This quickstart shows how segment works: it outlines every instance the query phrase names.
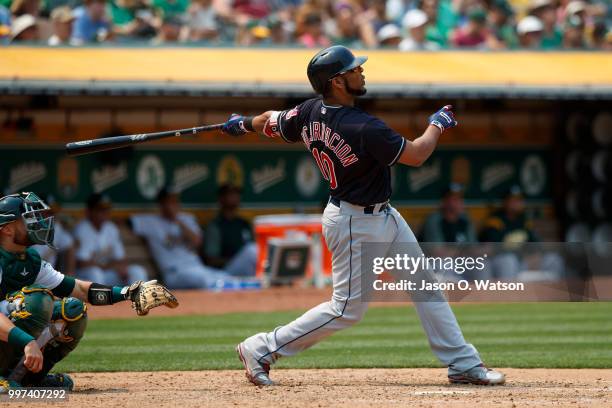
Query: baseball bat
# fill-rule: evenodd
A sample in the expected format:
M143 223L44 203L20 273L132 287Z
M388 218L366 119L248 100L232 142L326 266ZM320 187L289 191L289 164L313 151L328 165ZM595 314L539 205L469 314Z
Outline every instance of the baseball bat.
M66 326L66 322L62 320L58 320L44 328L40 335L35 341L41 350L52 340L61 336ZM11 381L21 382L21 381L28 371L24 364L25 360L25 356L23 356L17 365L12 371L8 378Z
M144 142L171 137L176 137L188 134L194 134L221 129L224 124L220 124L206 125L197 127L167 131L152 133L126 135L97 139L79 141L66 144L65 149L66 153L70 156L76 156L91 153L116 149Z

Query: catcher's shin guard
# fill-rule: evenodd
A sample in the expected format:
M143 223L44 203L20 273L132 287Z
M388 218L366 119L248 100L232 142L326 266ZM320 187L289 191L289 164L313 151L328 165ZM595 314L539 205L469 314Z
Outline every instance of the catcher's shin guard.
M67 376L64 374L48 374L52 367L64 358L77 347L79 342L83 336L87 326L87 312L86 305L81 301L75 298L70 297L55 301L52 318L53 321L65 321L65 326L63 331L46 345L43 352L44 357L42 370L37 373L28 372L24 377L22 381L22 385L33 386L52 386L49 384L60 384L54 386L72 389L73 385L72 380L68 377L69 381L59 381L57 376Z
M53 310L53 298L51 292L39 285L32 285L12 293L7 296L8 304L8 318L18 327L34 337L39 337L43 330L49 323L51 319ZM0 376L8 376L10 371L18 364L23 355L23 349L4 342L0 342Z

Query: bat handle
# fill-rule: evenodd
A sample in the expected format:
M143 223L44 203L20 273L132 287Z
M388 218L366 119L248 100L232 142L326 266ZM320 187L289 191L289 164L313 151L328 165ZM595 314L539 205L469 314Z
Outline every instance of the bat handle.
M60 336L63 332L66 324L63 320L59 320L53 323L52 323L45 328L36 340L36 342L41 350L53 339ZM25 356L23 356L12 371L8 378L8 380L20 383L28 372L29 371L25 366Z
M25 366L25 356L23 356L20 360L19 362L14 369L13 369L8 377L9 382L10 381L21 382L21 381L26 374L27 374L28 370Z

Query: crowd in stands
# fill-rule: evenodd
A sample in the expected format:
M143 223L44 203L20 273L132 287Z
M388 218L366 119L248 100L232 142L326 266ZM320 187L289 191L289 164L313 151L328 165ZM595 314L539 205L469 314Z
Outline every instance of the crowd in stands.
M518 49L555 50L597 49L612 50L612 8L609 0L222 0L0 0L0 44L23 43L43 43L53 46L89 45L99 43L197 44L203 46L251 45L318 48L339 44L355 48L381 48L402 50L477 49L499 50Z

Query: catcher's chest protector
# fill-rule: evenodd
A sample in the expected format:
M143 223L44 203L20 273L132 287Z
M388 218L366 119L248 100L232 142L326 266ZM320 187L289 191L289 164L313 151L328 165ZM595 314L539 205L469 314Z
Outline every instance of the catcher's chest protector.
M41 259L36 250L29 247L23 255L17 255L9 252L0 247L0 299L4 299L7 294L20 290L24 287L32 285L36 280L41 268Z

